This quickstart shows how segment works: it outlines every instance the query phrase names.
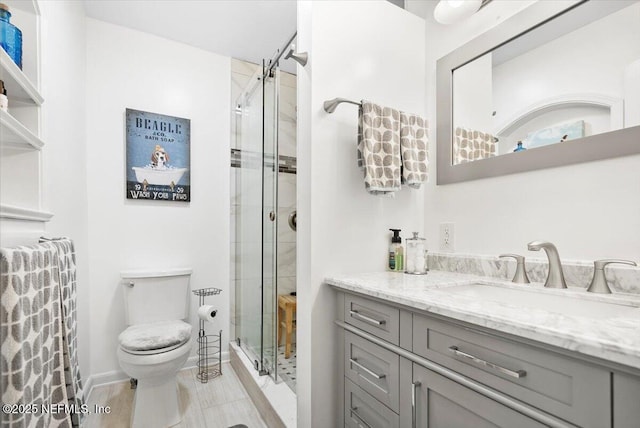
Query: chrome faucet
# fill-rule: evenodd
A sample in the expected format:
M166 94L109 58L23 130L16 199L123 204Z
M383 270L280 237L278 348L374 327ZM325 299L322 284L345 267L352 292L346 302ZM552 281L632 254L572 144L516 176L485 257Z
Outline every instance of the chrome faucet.
M547 255L549 262L549 269L547 278L543 287L552 288L567 288L562 269L562 267L557 249L552 243L544 241L533 241L528 244L528 250L533 251L539 251L540 249L544 249Z

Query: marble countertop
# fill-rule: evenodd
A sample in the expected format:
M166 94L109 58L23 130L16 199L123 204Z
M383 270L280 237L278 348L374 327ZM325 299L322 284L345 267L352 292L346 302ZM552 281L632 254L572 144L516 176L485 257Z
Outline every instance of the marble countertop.
M492 278L442 271L431 271L426 275L419 276L388 272L328 276L325 280L326 283L340 289L374 297L430 313L441 315L487 328L540 342L635 368L640 370L640 296L624 294L602 295L587 293L584 289L570 288L565 290L545 289L541 283L517 284ZM468 284L489 285L574 298L576 306L585 301L608 302L624 305L620 316L601 317L597 314L584 316L568 315L558 310L543 310L527 301L522 304L506 303L468 296L450 294L449 287Z

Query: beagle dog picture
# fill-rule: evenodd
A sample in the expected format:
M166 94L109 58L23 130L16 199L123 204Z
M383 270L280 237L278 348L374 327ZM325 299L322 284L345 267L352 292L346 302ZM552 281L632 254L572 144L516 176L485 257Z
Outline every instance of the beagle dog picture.
M151 156L151 161L153 168L158 168L162 169L166 167L166 165L169 161L169 156L164 149L164 148L159 145L156 145L154 150Z

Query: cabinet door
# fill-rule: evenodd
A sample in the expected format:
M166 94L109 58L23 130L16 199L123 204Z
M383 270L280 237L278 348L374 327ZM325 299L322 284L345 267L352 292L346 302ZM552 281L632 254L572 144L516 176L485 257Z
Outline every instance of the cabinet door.
M636 428L640 427L640 378L626 374L618 373L613 373L613 392L614 428Z
M414 363L413 368L413 381L415 385L415 405L412 409L415 414L415 424L411 423L414 428L481 428L490 427L517 428L543 427L544 425L522 414L439 375Z

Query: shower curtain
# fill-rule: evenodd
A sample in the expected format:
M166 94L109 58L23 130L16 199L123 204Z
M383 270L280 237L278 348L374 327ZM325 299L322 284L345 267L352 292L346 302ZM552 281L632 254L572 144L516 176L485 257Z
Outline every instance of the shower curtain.
M42 240L39 245L0 250L0 384L3 404L10 406L0 414L0 426L17 427L66 427L79 426L82 412L87 410L84 404L81 380L78 366L76 332L76 270L74 246L70 239L62 238L53 240Z

